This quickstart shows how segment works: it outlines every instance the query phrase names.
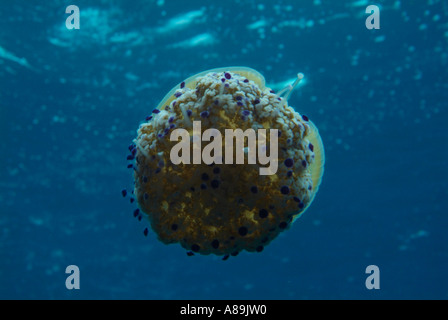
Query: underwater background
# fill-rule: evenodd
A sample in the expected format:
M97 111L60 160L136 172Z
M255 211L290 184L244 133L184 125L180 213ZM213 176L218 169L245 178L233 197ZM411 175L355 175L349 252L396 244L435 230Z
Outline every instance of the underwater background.
M448 299L448 171L447 167L448 151L448 2L440 0L340 1L321 0L259 1L244 0L210 1L130 1L82 0L34 2L30 0L0 1L0 299ZM305 81L288 100L291 106L310 117L319 129L326 151L325 173L317 196L306 213L260 253L244 253L225 261L215 255L188 257L179 245L163 245L151 230L146 238L142 232L150 223L133 219L134 205L120 195L123 188L132 189L132 170L127 169L127 147L135 137L139 125L172 87L189 76L208 69L229 66L247 66L260 71L275 91L292 82L298 72L304 73ZM372 4L380 7L380 30L365 28L366 7ZM67 30L65 8L75 4L80 10L80 30ZM80 267L80 290L68 290L65 285L68 265ZM367 290L365 283L369 264L380 269L380 289Z

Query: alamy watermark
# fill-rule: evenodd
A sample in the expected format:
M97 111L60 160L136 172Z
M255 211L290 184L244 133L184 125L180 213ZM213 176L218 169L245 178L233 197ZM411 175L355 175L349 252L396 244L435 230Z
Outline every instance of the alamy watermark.
M67 265L65 272L66 274L70 274L66 279L65 284L67 289L71 290L74 289L80 289L80 271L78 266L74 265L69 265L68 267Z
M370 14L367 18L365 22L366 28L370 30L373 29L380 29L380 10L378 6L374 5L369 5L366 9L365 13Z
M375 5L370 5L366 7L365 13L370 14L367 18L365 22L366 28L370 30L373 29L380 29L380 8ZM80 29L80 11L78 6L74 5L70 5L66 7L66 13L71 15L66 19L66 28L70 30L75 29Z
M206 130L201 134L201 121L193 121L193 133L192 140L187 130L180 128L173 130L170 136L170 141L181 141L174 145L170 152L170 159L173 164L190 164L192 155L193 164L200 164L202 162L208 165L213 164L222 164L224 159L224 164L234 164L234 140L236 140L235 147L235 164L244 164L246 154L248 160L248 164L257 164L257 154L259 165L270 165L266 167L259 168L260 175L271 175L276 173L278 168L278 129L270 129L269 136L270 143L268 149L267 140L267 129L258 129L256 133L253 128L245 129L244 133L241 129L225 129L224 145L225 153L224 158L222 152L222 136L220 131L212 128ZM202 150L202 141L210 141ZM246 137L248 141L247 148L244 144ZM266 154L269 150L269 156Z
M78 6L74 5L71 5L66 8L66 13L71 15L66 19L66 28L70 30L73 29L80 29L80 11Z
M375 289L380 289L380 270L378 266L374 265L370 265L366 267L365 273L370 275L366 278L365 284L366 288L370 290Z

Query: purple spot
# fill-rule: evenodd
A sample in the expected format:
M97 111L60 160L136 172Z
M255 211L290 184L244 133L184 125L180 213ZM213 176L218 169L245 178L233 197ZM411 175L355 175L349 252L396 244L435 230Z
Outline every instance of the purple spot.
M173 108L176 104L177 102L175 99L172 103Z
M258 194L258 190L257 186L252 186L251 188L251 192L256 194L257 192Z
M214 102L215 105L219 105L219 99L216 99Z
M216 239L214 239L211 243L211 244L214 249L218 249L219 247L219 241Z
M169 128L172 129L176 127L176 125L175 124L171 124Z
M278 137L280 137L282 133L281 130L278 130Z
M229 88L229 84L227 82L225 85L226 88Z
M301 210L304 206L304 203L302 202L300 202L298 206Z
M261 209L259 212L259 217L262 218L266 218L268 215L268 211L265 209Z
M238 106L242 107L244 105L243 102L239 101L237 103Z
M298 197L294 196L293 199L295 202L299 202L300 204L300 199Z
M137 151L136 147L135 149L134 147L131 151L131 153L134 157L136 155Z
M225 82L225 78L222 78L221 81L222 82L224 83Z
M142 215L139 215L138 217L138 221L141 221L142 219Z
M238 231L239 235L242 236L246 236L248 232L248 231L247 227L243 226L239 228Z
M165 135L168 134L169 130L170 129L166 128L165 127L164 132Z
M287 173L287 177L291 177L293 173L292 171L288 171Z
M174 120L174 116L171 116L168 120L169 123L172 123Z
M180 85L180 87L181 89L185 87L185 82L182 82Z
M157 114L161 112L159 111L161 110L156 109L152 110L152 112L153 114Z
M286 195L289 194L290 190L288 186L282 186L280 190L282 194Z
M282 98L280 97L279 96L278 101L282 101Z
M250 115L250 111L249 110L245 110L241 113L245 116L249 116Z
M247 83L250 81L247 79L246 79L242 82Z
M308 190L312 190L312 186L310 185L308 188Z
M259 99L255 99L253 103L255 105L260 103L260 100Z
M225 78L229 80L230 78L231 80L231 74L227 72L225 74Z
M244 121L248 120L247 119L247 117L243 115L242 117L241 115L241 119Z
M162 160L160 160L158 164L159 167L164 167L164 161Z
M194 256L194 253L190 251L188 251L187 254L187 256Z
M164 136L162 134L158 134L158 138L160 138Z
M134 155L128 155L127 158L127 160L133 160L134 159Z
M190 110L187 110L187 115L189 118L192 114L192 110L188 109Z
M157 168L155 171L156 174L160 173L161 169L162 168Z
M147 121L149 121L154 117L152 116L148 116L144 119Z
M289 138L288 138L286 142L288 143L286 144L290 144L292 140Z
M309 149L313 152L314 151L314 147L313 144L310 143L309 145Z
M238 101L242 100L242 96L237 96L236 99Z
M140 211L138 208L134 210L133 216L136 217L139 215Z
M128 169L133 168L133 164L128 164L127 167Z
M143 232L146 237L148 234L148 228L145 228Z
M144 196L144 200L146 200L150 197L149 196L145 191Z
M183 94L181 92L177 92L173 95L177 98L178 98Z
M306 160L303 160L302 162L302 166L306 168L307 167L307 163Z
M213 188L215 189L219 187L220 183L220 181L218 180L212 180L211 183L212 188Z
M132 203L136 200L134 198L130 198L130 203Z
M309 119L306 115L302 115L302 119L305 121L309 121Z
M269 92L274 94L276 92L273 90L269 90L271 91Z
M200 116L203 118L205 118L209 117L209 112L208 111L205 111L201 112Z
M124 198L127 194L127 190L125 189L124 188L121 192L121 193Z
M285 166L289 168L293 166L294 164L294 163L293 159L289 158L284 161Z

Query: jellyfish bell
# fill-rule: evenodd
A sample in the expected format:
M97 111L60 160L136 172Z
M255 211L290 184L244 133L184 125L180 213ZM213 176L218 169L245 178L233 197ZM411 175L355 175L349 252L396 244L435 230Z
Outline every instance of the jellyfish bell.
M264 77L258 71L245 67L226 67L201 72L181 82L170 91L140 126L131 149L135 181L134 192L139 208L139 213L148 219L159 240L165 243L180 243L190 255L194 253L223 255L225 259L242 251L259 252L305 212L313 200L321 182L325 160L323 144L316 126L306 116L301 115L288 105L288 97L303 78L302 74L290 85L276 94L266 86ZM278 129L278 169L275 174L264 176L259 174L260 163L228 164L216 162L208 165L204 163L174 164L170 158L170 151L176 143L169 138L175 128L185 129L189 138L194 141L193 126L194 121L201 121L201 130L216 129L222 132L227 129Z
M323 143L318 130L314 123L309 120L308 123L310 127L310 132L306 137L310 142L308 147L313 149L314 154L312 158L314 161L310 163L309 168L311 176L313 188L311 194L310 199L302 211L294 216L293 221L294 222L307 210L313 201L321 183L324 172L325 156L324 148Z

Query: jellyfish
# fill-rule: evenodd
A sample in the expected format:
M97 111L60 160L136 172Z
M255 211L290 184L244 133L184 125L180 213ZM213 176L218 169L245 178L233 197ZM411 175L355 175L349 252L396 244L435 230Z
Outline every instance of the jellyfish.
M277 93L266 86L264 77L258 71L245 67L227 67L204 71L181 82L171 90L138 128L137 137L129 147L131 154L128 158L134 173L134 196L138 207L133 215L146 218L160 241L166 244L178 243L187 250L187 255L202 254L215 254L226 259L243 251L260 252L282 232L288 229L308 208L316 195L323 176L325 158L323 144L317 128L307 116L301 115L288 105L288 97L304 76L299 73L294 83ZM202 132L212 128L222 132L226 129L276 129L278 149L277 162L278 168L274 175L260 175L260 163L238 163L228 164L218 161L211 163L172 163L170 153L176 142L170 138L173 131L180 128L186 130L193 142L193 124L200 120ZM143 232L148 235L148 227Z

